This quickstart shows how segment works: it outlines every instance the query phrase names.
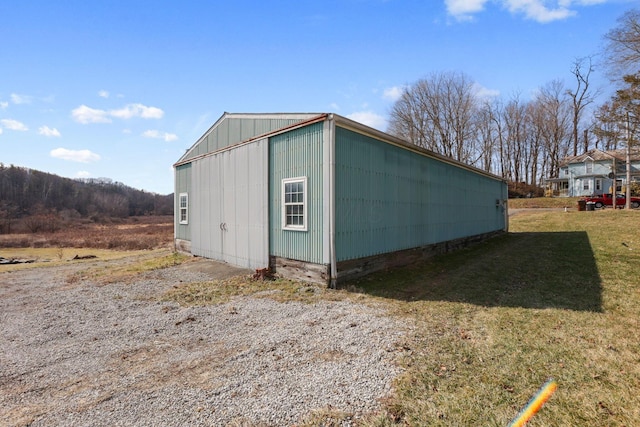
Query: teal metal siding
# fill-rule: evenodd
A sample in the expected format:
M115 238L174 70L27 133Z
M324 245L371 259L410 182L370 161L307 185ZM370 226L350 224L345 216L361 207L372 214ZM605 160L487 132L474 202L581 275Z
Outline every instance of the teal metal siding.
M504 198L504 182L490 177L336 126L335 206L336 216L336 261L354 259L402 250L504 229L504 211L496 205L496 199Z
M270 132L283 128L301 121L301 119L286 119L282 118L278 119L252 118L237 118L227 117L211 129L199 139L190 151L181 161L188 160L205 154L214 152L231 145L233 145Z
M323 151L322 147L323 137L323 123L317 123L272 137L269 141L269 247L270 255L314 263L322 264L323 244L322 234L323 190ZM283 179L307 176L307 216L308 226L307 231L282 230L282 208L281 187Z
M190 241L191 239L191 205L191 198L192 178L191 163L190 163L175 167L175 197L174 204L175 238ZM189 208L189 224L179 224L179 209L178 205L180 193L189 193Z

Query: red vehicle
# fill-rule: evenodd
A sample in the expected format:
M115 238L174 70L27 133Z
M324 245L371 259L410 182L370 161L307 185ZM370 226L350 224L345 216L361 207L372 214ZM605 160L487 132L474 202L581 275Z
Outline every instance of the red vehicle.
M595 203L595 208L601 208L605 206L613 206L612 194L610 193L601 195L588 197L585 198L586 202L590 202ZM616 207L624 207L626 204L626 198L624 194L616 194ZM630 202L631 208L640 208L640 197L633 197L632 195Z

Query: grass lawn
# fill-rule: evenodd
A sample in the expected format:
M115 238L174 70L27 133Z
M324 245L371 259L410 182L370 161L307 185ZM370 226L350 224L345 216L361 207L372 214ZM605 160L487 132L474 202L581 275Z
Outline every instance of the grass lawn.
M578 202L582 197L540 197L538 198L523 198L509 199L508 202L509 209L532 208L577 208Z
M523 212L511 218L509 234L460 252L439 257L423 265L368 277L355 284L365 293L387 303L396 315L405 317L419 325L407 344L412 354L405 359L406 371L396 384L397 393L388 404L389 414L407 425L506 426L548 378L555 378L559 388L528 426L637 426L640 419L640 236L640 212L605 210L593 212ZM370 425L394 425L381 416Z

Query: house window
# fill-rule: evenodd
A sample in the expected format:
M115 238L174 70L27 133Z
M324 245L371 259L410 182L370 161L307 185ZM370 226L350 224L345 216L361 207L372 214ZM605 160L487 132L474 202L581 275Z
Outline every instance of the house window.
M598 179L595 180L595 190L597 191L601 191L602 189L602 180L598 178Z
M306 204L307 196L306 192L307 184L307 177L298 177L296 178L288 178L282 180L282 228L292 230L303 231L307 231L307 213Z
M568 176L569 175L569 171L568 168L563 170L565 176Z
M586 173L587 174L592 174L593 172L593 161L586 161L585 165Z
M622 185L623 181L620 179L616 179L616 192L621 192L622 190Z
M584 180L583 181L583 190L590 190L590 183L591 181L587 179L586 179Z
M179 196L179 223L182 224L188 224L188 194L186 193L180 193Z

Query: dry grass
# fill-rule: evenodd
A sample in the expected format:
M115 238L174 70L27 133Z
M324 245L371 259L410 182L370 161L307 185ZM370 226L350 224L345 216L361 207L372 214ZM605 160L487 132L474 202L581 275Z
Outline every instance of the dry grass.
M292 301L311 303L321 300L331 300L335 301L353 297L364 299L363 295L354 296L346 291L332 291L323 286L280 278L273 280L254 280L249 275L245 276L237 276L226 279L207 282L188 283L175 287L164 295L162 300L169 301L174 301L186 306L197 306L226 303L236 296L248 296L268 298L283 302Z
M416 267L369 277L358 284L370 295L386 301L397 315L411 319L420 327L408 343L414 353L403 361L407 371L396 383L397 393L387 406L388 419L401 418L400 425L464 425L503 426L509 423L543 383L552 376L560 387L530 425L631 426L640 418L640 338L637 308L640 303L640 238L636 232L640 212L607 210L595 212L528 212L513 218L510 234L470 249L441 257ZM378 420L366 425L388 425Z
M193 261L193 257L164 249L142 252L137 256L128 256L128 262L116 264L112 263L97 265L76 272L67 277L67 284L74 284L88 280L100 284L117 283L115 282L126 283L135 281L138 275L146 272L179 265L188 262Z
M536 208L562 208L566 207L571 208L576 208L580 197L557 197L553 198L549 197L541 197L537 198L525 198L509 199L508 203L509 209Z
M161 247L167 247L171 244L173 236L173 224L172 217L133 217L126 220L102 224L87 222L78 222L70 224L55 232L43 233L27 233L0 235L0 248L85 248L127 250L134 250L155 249Z

